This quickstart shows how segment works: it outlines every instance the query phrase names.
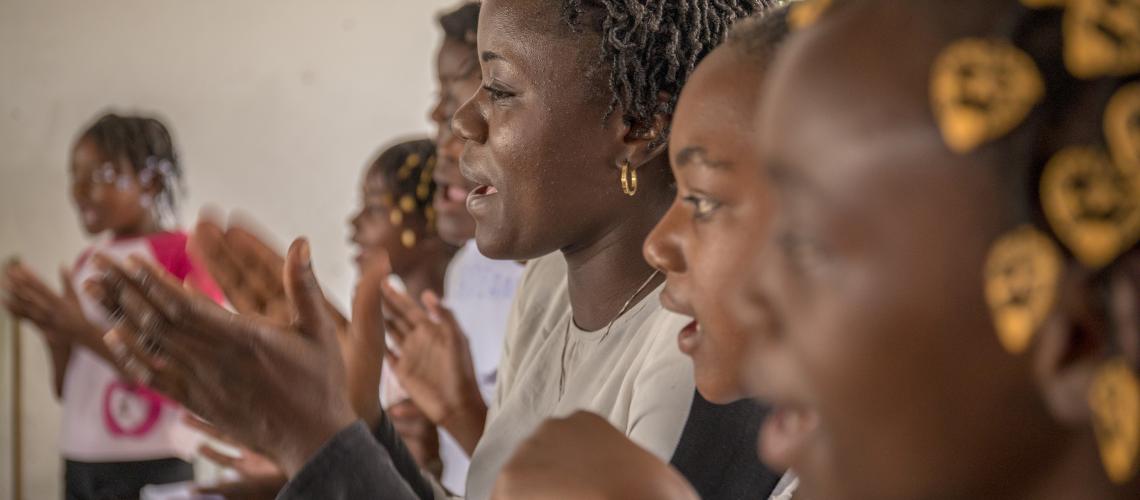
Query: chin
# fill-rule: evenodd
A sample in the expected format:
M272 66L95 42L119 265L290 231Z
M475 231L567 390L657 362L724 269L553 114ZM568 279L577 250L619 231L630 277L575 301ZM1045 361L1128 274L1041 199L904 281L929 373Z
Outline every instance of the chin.
M450 223L441 217L437 223L436 232L442 241L450 245L459 247L463 245L476 236L467 230L463 224L456 224Z
M696 385L697 390L706 401L719 405L724 405L736 402L747 398L743 390L735 387L728 387L724 384L716 381L703 380L697 376Z

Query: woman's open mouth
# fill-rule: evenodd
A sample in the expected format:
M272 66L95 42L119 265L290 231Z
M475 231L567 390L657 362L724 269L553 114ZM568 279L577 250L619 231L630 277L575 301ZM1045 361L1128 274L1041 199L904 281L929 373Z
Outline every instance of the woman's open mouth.
M702 333L700 326L697 320L693 320L678 333L678 346L681 351L688 356L692 356L700 344Z
M473 189L467 196L466 201L468 211L474 216L478 216L487 210L487 206L499 191L493 186L485 184L480 184Z

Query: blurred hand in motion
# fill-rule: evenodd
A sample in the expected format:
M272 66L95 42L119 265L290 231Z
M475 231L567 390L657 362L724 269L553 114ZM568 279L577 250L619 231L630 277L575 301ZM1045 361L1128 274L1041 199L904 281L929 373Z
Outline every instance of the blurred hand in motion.
M270 459L243 446L211 425L187 413L183 420L191 427L232 448L237 449L239 453L237 457L221 451L209 444L202 444L197 451L199 455L218 465L234 471L238 474L238 479L225 481L215 485L198 487L198 493L205 495L220 495L229 500L273 500L286 483L287 479L281 469Z
M14 260L5 266L0 284L6 295L3 300L4 306L13 316L31 321L43 334L48 343L58 345L65 345L75 342L88 347L101 353L106 350L102 342L103 333L100 328L88 321L80 306L78 298L73 288L70 275L66 270L60 270L63 294L58 294L51 289L33 272L21 263Z
M396 348L395 352L389 351L386 358L397 377L414 402L432 422L446 429L470 455L481 437L485 422L487 410L478 386L472 358L467 339L450 310L442 305L438 296L429 290L422 295L423 306L385 282L382 286L384 304L388 315L386 326Z
M498 477L492 495L493 500L540 500L544 499L575 500L598 500L602 499L625 500L699 500L697 494L677 471L634 443L598 415L580 411L566 418L547 420L519 446Z
M260 316L280 325L287 325L296 314L286 295L282 271L284 259L252 230L235 223L225 229L210 216L202 216L191 237L189 245L191 254L205 265L232 305L240 314ZM379 282L386 280L391 267L385 255L376 255L365 263L354 301L353 319L357 322L352 325L327 298L323 303L334 322L348 374L347 381L354 409L373 428L379 423L380 411L377 393L385 345L376 345L373 333L383 328L381 311L368 309L365 304L379 304Z
M127 354L141 361L148 369L150 384L217 426L223 432L279 464L289 477L295 474L325 442L357 419L345 389L347 382L336 326L312 269L309 244L301 238L293 243L285 260L283 283L292 310L297 312L290 327L283 327L267 319L232 313L188 291L161 270L139 259L131 259L125 269L98 255L97 264L105 270L102 278L90 283L89 291L123 319L117 329L124 338ZM383 330L373 333L383 339ZM370 309L380 311L379 302Z
M430 472L437 480L442 476L443 466L439 451L439 435L436 427L411 400L404 400L389 407L387 411L395 429L420 467Z

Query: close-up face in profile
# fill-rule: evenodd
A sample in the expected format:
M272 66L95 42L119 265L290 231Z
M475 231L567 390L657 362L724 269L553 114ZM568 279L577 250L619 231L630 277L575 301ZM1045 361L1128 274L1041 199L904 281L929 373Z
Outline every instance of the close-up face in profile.
M417 253L403 244L401 240L403 231L410 229L418 236L423 233L423 222L419 217L405 214L396 204L399 198L387 184L384 175L374 168L366 174L362 187L362 203L360 211L350 220L352 231L351 240L357 247L356 263L361 267L375 255L386 253L390 259L393 272L399 275L413 266Z
M479 22L478 44L483 86L455 115L452 130L466 141L461 161L462 174L477 185L467 198L467 207L477 223L476 238L480 251L491 258L523 260L536 257L597 237L599 221L617 222L604 214L615 214L634 205L634 197L623 200L610 194L618 190L616 165L622 156L624 133L619 112L603 123L610 94L603 76L597 74L600 36L588 28L574 34L563 18L560 3L547 0L483 1Z
M772 467L792 467L800 476L805 497L843 499L985 498L987 489L1049 467L1039 462L1054 455L1064 433L1044 408L1027 359L1011 356L998 343L983 295L982 270L990 243L1009 226L1008 208L993 167L950 152L942 142L927 103L929 68L941 46L907 8L886 9L881 2L846 9L790 40L770 74L761 115L761 145L775 200L771 237L763 255L758 302L769 305L773 328L751 345L748 382L759 398L776 406L761 431L761 456ZM882 47L909 46L906 58L862 57ZM867 28L885 23L893 29Z
M88 234L97 234L107 230L118 231L137 226L146 215L146 209L141 206L145 192L133 170L122 161L112 161L98 144L89 138L81 138L72 151L70 174L72 186L72 197L84 228Z
M480 89L481 76L474 46L446 36L436 58L436 70L439 84L436 104L432 108L430 117L437 127L436 139L438 158L433 176L438 189L433 200L438 234L447 243L458 246L475 236L475 222L466 209L467 194L476 186L463 177L459 170L459 159L463 149L463 141L452 133L451 120L457 109Z
M667 281L660 300L667 309L696 318L678 335L679 348L693 359L697 388L707 400L725 404L747 396L741 378L749 331L766 326L753 322L759 315L742 311L756 306L742 307L743 297L726 295L726 291L739 287L733 283L756 274L756 266L770 217L769 198L761 169L754 115L758 109L762 73L754 62L742 60L736 47L726 46L715 51L701 63L682 92L674 118L669 150L678 195L667 213L647 239L644 249L647 262L664 272Z

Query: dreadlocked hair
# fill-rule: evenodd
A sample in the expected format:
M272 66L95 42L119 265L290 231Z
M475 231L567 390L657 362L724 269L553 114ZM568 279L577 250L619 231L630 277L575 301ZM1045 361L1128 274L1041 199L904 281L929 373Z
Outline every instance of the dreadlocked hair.
M573 31L588 29L602 34L600 60L602 68L609 68L608 85L611 93L605 120L620 108L626 125L645 127L652 123L655 115L672 113L683 85L701 59L723 41L733 22L774 4L774 0L563 0L563 16ZM656 146L667 141L669 127L655 141ZM662 94L669 96L666 100L659 99Z
M432 177L436 161L436 148L434 142L428 139L416 139L398 143L384 149L369 168L368 175L381 175L392 196L392 210L401 210L406 216L423 218L430 226L433 218L431 205L436 187Z
M154 117L106 113L100 117L81 134L80 138L93 141L112 161L127 164L145 185L154 181L160 189L157 196L161 206L172 214L176 208L177 197L181 194L183 172L172 136L166 126Z
M789 8L787 4L784 4L765 9L761 12L738 22L729 33L725 43L739 52L760 71L765 71L773 60L777 50L790 33L790 28L788 22L788 14Z

